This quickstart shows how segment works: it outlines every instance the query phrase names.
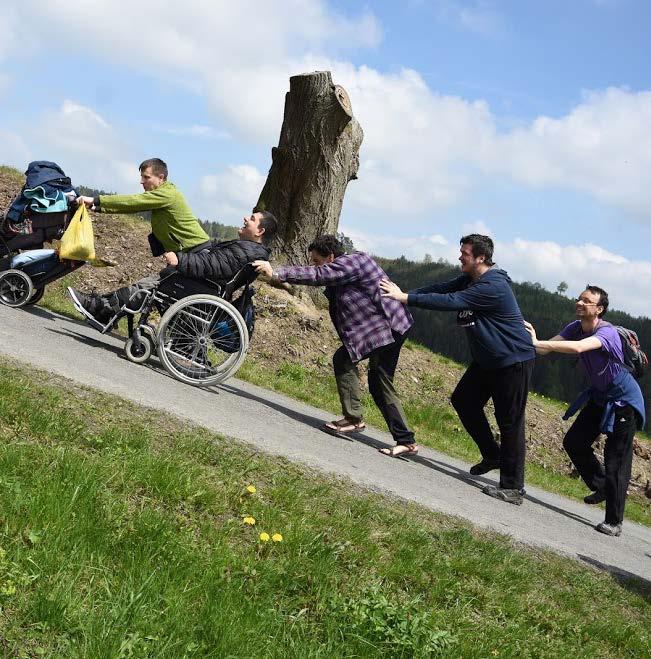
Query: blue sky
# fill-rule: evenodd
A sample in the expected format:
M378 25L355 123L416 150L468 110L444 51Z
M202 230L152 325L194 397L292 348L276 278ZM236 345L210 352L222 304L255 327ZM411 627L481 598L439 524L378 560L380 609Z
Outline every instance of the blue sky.
M496 261L517 280L539 281L552 291L562 279L570 284L569 294L576 294L588 280L608 288L615 307L648 317L651 261L646 249L651 239L651 92L648 37L651 3L644 0L497 1L415 0L359 3L319 0L252 1L90 0L5 0L0 21L0 162L23 169L32 158L58 161L76 182L121 192L138 191L137 164L146 157L161 156L199 217L236 225L256 201L270 163L270 148L277 143L290 75L325 68L349 91L355 113L365 131L359 179L349 185L340 225L359 247L381 255L456 259L460 234L473 230L490 233L496 240Z

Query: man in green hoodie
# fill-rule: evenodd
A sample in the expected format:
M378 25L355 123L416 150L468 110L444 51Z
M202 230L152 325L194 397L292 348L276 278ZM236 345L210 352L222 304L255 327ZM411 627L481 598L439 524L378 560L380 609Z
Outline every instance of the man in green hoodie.
M84 196L79 197L79 203L84 203L92 210L104 213L135 213L151 211L152 233L149 238L153 256L159 256L166 252L186 252L203 245L210 239L193 214L184 196L168 178L168 169L166 163L157 157L143 161L140 166L141 184L144 189L144 193L129 195L102 195L94 197Z
M80 196L77 203L83 203L93 211L109 213L133 213L151 211L152 232L148 238L153 256L196 253L211 247L211 240L193 214L183 194L168 179L167 163L158 158L151 158L140 164L141 183L144 193L129 195L102 195L94 197ZM132 285L102 296L95 293L87 294L69 287L68 291L76 307L97 330L104 331L107 318L115 314L117 309L138 290L151 290L160 282L160 274L145 277ZM100 312L107 317L101 321L96 317ZM114 302L112 307L108 302L109 298Z

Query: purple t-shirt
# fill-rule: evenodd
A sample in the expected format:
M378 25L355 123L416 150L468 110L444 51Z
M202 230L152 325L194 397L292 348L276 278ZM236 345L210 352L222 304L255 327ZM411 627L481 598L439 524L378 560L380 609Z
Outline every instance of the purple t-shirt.
M622 364L624 357L621 339L615 327L603 320L594 332L584 333L579 319L567 325L559 334L566 340L573 340L577 341L594 335L602 342L602 348L580 353L579 357L586 371L592 386L600 391L604 391L609 388L615 378L623 368Z

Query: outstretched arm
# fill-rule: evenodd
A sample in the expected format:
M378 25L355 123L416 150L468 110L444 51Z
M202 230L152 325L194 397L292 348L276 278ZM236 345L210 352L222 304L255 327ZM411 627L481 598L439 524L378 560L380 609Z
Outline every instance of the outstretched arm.
M537 354L544 355L554 352L565 354L579 354L584 352L602 348L602 343L598 337L593 336L577 341L568 341L560 335L556 335L550 339L545 341L540 341L537 337L535 329L531 323L525 321L525 327L532 337L532 341Z
M268 266L262 265L258 260L253 264L259 274L264 274L270 277L273 276L281 281L296 284L314 286L332 286L349 284L356 281L372 278L376 276L377 267L369 257L360 253L346 254L338 257L332 262L317 266L281 266L273 270Z

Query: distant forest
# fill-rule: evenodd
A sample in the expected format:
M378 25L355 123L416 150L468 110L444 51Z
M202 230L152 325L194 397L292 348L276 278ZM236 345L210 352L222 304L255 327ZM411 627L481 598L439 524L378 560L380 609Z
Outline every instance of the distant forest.
M547 291L538 283L513 283L513 288L524 317L535 326L539 338L546 339L557 334L561 328L574 319L575 303L563 295ZM410 337L436 352L461 362L468 363L470 356L464 331L456 326L456 313L411 309L416 322ZM548 355L537 360L533 382L533 390L559 400L570 401L586 386L577 358L565 355ZM433 282L449 280L461 274L459 269L446 262L412 262L403 257L396 259L375 258L390 278L405 290L414 289ZM637 333L643 348L648 353L651 349L651 318L635 318L623 312L609 310L605 319L614 324L628 327ZM640 382L648 411L651 397L651 376L648 371Z
M202 227L211 238L222 240L233 240L238 238L238 227L226 225L213 221L205 221L199 220Z

